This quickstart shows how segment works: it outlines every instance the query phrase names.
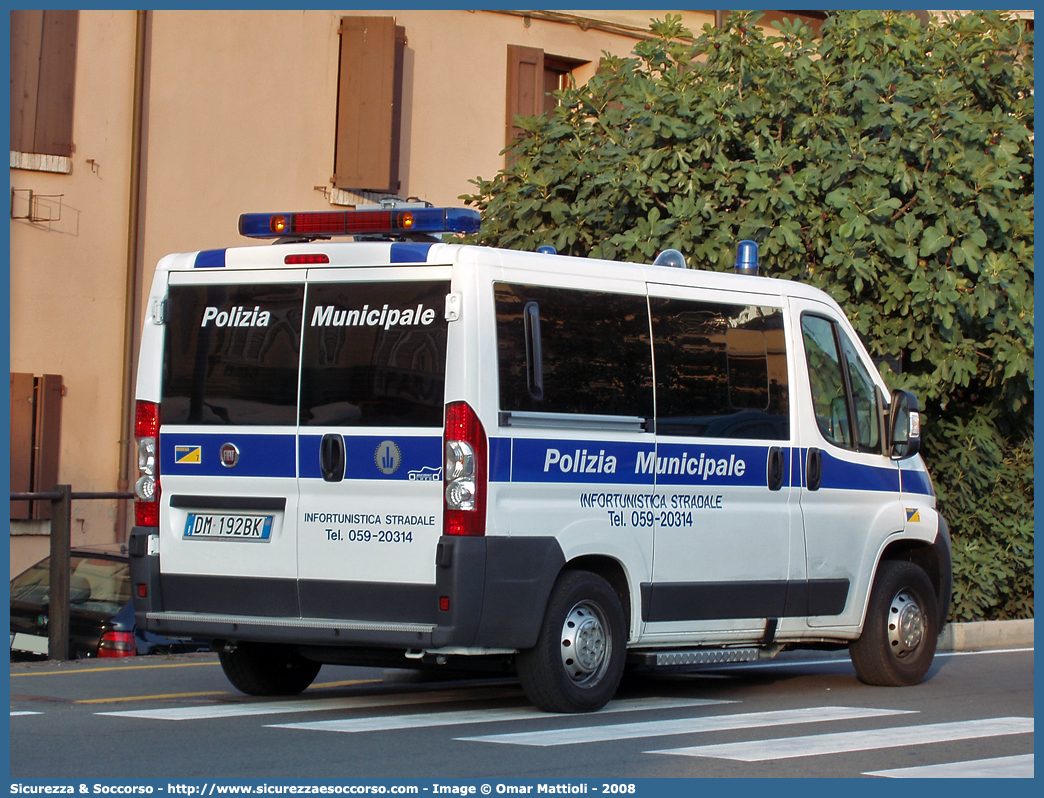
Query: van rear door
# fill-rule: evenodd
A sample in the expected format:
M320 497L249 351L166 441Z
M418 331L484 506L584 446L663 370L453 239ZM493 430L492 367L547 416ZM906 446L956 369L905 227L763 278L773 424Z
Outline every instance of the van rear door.
M301 609L303 617L332 618L381 623L400 621L433 623L436 615L435 552L442 529L442 460L447 339L445 298L450 289L450 267L388 267L311 271L306 295L302 354L299 455L300 497L298 552Z
M298 616L297 593L297 484L296 461L297 393L305 271L237 271L234 277L218 270L211 272L170 273L167 301L160 418L161 541L164 601L168 610L245 615Z

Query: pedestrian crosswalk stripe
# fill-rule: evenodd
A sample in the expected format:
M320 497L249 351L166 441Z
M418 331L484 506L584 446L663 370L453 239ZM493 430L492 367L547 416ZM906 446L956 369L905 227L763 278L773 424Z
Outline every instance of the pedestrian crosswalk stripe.
M563 716L549 715L531 706L513 708L457 711L357 718L282 724L272 724L269 728L287 728L317 731L354 733L506 721L544 719ZM731 703L726 700L650 698L612 701L598 713L598 717L608 713L675 708L688 708Z
M471 741L532 746L548 746L709 732L715 732L841 720L849 720L906 714L911 711L900 710L827 706L735 714L659 720L645 722L560 729L470 737L456 739Z
M1034 778L1034 754L1020 755L941 764L909 767L868 772L862 775L897 778Z
M646 752L679 756L709 757L751 762L900 747L958 740L1021 734L1033 732L1033 718L1015 717L1003 717L967 721L795 737L698 746Z
M522 698L522 691L516 687L451 690L425 693L407 693L403 694L272 701L246 701L222 704L121 711L101 712L95 714L109 716L161 720L180 721L321 711L364 709L406 705L439 703L456 701Z

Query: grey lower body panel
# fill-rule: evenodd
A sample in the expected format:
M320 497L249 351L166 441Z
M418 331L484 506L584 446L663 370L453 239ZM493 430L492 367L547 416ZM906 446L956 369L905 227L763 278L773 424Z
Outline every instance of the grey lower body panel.
M848 579L826 579L822 580L789 580L683 583L642 583L642 620L650 622L698 621L746 618L772 618L840 615L844 611L850 587Z
M424 624L347 621L325 618L300 618L228 615L171 611L173 612L146 612L146 627L151 631L223 640L339 646L363 644L390 648L423 648L429 646L434 626Z
M236 641L240 640L322 646L368 646L390 648L439 648L446 647L520 649L534 646L551 589L565 559L554 538L442 537L437 549L434 584L305 580L162 573L161 556L147 554L147 537L157 529L135 527L129 545L136 620L139 627L163 634Z

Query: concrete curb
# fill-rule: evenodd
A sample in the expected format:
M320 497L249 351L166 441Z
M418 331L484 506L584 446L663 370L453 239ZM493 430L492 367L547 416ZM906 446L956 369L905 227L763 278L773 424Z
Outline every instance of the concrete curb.
M955 623L945 625L939 636L937 646L937 651L971 651L996 649L1033 647L1033 637L1034 619L1021 619L1005 621Z

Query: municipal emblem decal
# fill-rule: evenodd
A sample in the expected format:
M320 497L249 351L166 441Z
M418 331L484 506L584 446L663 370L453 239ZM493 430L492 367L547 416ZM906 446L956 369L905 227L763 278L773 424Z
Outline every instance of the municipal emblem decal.
M237 447L231 443L226 443L221 446L219 451L221 464L225 467L231 468L237 465L240 457L240 453Z
M201 446L183 445L175 445L175 462L179 464L197 464L201 463Z
M376 466L383 474L388 475L395 473L401 464L401 453L399 447L392 441L387 440L381 442L378 446L375 452L374 458Z
M919 509L906 508L907 522L910 523L920 523Z

